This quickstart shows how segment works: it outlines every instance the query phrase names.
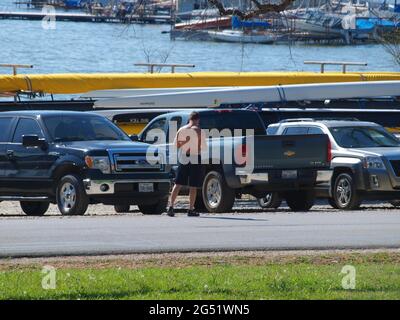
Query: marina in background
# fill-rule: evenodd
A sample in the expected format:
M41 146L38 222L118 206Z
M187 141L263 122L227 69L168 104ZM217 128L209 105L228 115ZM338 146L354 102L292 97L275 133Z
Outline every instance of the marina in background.
M361 0L327 0L323 1L304 0L296 1L283 12L269 12L247 20L241 19L235 14L231 17L221 16L213 9L206 8L198 13L189 20L175 24L170 36L175 39L208 40L227 42L250 43L265 43L263 44L301 42L327 44L348 44L375 42L380 42L388 34L398 30L400 6L396 2L392 3ZM250 12L255 9L252 2L246 2L238 8L244 12ZM177 13L178 18L181 13Z
M400 5L386 1L362 0L297 0L290 4L283 12L264 12L252 1L218 1L222 6L227 7L230 14L223 13L213 5L213 1L187 0L154 0L145 2L137 0L26 0L13 3L20 8L25 7L34 11L0 11L0 19L11 19L34 20L42 19L48 13L45 5L52 5L56 10L52 15L60 21L117 23L156 23L169 24L171 28L171 39L202 40L226 42L266 44L277 43L290 43L297 42L331 44L352 44L359 43L380 42L393 32L397 32L400 16ZM246 17L244 13L257 11L261 13ZM45 9L41 12L36 9Z

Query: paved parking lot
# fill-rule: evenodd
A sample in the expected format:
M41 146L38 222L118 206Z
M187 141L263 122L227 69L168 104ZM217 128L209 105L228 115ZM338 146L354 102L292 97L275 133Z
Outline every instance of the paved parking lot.
M319 203L311 211L294 213L284 206L278 210L266 211L259 208L255 201L238 201L232 213L219 214L204 214L199 218L186 217L183 205L174 219L167 216L143 216L132 205L132 212L127 214L116 214L112 208L101 205L92 206L86 216L62 217L54 205L45 217L23 217L18 203L0 203L0 257L42 256L117 254L171 252L224 251L247 250L287 250L400 248L400 210L383 203L366 204L361 210L347 212L331 209L327 204Z

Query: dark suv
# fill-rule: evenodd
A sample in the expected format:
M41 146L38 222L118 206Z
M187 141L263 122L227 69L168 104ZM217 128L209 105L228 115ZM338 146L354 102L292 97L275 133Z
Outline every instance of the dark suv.
M28 215L43 215L47 210L50 203L56 203L62 215L83 215L91 203L99 203L114 205L117 212L129 211L130 205L138 205L143 214L161 214L166 208L170 184L170 173L156 152L152 151L152 161L148 160L148 152L151 145L131 141L129 137L111 122L104 117L90 113L50 111L25 111L21 112L4 112L0 114L0 201L8 200L20 201L22 210Z

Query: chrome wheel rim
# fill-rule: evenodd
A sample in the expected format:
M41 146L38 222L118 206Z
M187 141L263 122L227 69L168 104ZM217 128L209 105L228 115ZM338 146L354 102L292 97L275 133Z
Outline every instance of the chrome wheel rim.
M266 207L270 205L272 198L272 193L268 193L264 198L259 199L260 204L262 207Z
M70 211L75 206L76 202L76 189L71 183L67 182L62 185L62 186L60 190L60 202L63 209L66 212Z
M351 184L349 180L346 178L341 178L338 182L336 190L336 196L338 203L341 207L346 207L350 203L352 196Z
M213 208L217 207L220 204L222 196L222 190L220 182L217 178L212 178L207 182L206 191L207 201L210 207Z

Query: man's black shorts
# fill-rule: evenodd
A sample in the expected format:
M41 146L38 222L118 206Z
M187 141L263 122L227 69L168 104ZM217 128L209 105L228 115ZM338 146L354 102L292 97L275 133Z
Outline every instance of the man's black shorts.
M189 163L187 164L179 164L175 183L179 185L188 186L190 187L201 188L203 183L203 166L200 164L195 164Z

